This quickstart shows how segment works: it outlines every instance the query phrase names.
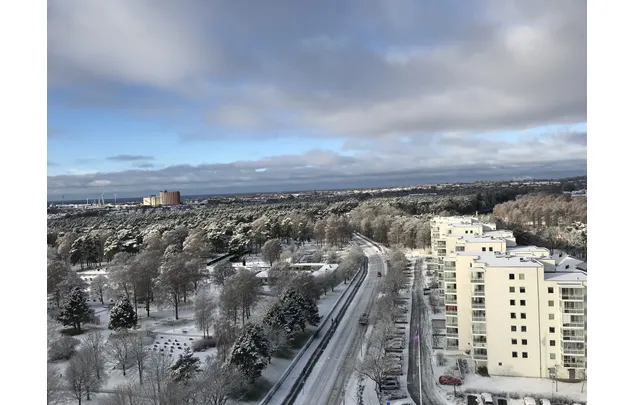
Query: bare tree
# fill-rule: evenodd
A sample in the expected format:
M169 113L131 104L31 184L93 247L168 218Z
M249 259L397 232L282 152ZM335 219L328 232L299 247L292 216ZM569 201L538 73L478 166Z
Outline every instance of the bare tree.
M278 239L270 239L263 245L262 250L262 256L271 266L277 260L279 259L282 251L282 242Z
M114 365L122 370L124 376L126 376L126 371L130 357L131 346L128 332L125 331L117 334L111 334L106 346L107 348L107 356Z
M166 247L166 249L161 267L161 272L158 278L157 283L159 287L160 297L162 301L170 304L175 309L175 319L179 319L178 310L183 287L188 281L188 275L183 270L185 266L185 258L181 251L173 245Z
M215 264L211 274L212 282L215 284L220 286L224 285L225 280L236 273L235 269L230 262L227 261Z
M105 368L106 346L106 339L104 335L98 331L91 331L86 334L83 339L82 346L90 357L92 366L94 369L96 377L99 381L101 379Z
M142 250L134 259L132 263L132 269L136 286L135 290L144 301L146 313L149 318L150 315L150 304L154 296L155 282L159 275L159 271L161 264L162 251L158 250Z
M164 395L164 391L166 391L171 374L170 368L172 364L172 360L166 355L159 352L151 352L147 360L146 373L146 384L144 384L143 389L144 395L152 405L161 405L165 402L160 401Z
M240 286L238 282L231 280L237 276L235 275L227 279L221 291L219 299L221 314L228 319L232 319L235 325L238 320L238 314L241 304L241 299Z
M245 384L244 377L234 365L224 363L221 358L209 356L206 359L204 367L202 371L197 377L194 383L197 394L195 401L196 405L225 405L229 401L230 397L234 397L245 388Z
M234 342L238 336L238 331L236 327L226 318L219 318L214 324L214 328L217 346L217 353L220 358L224 360L228 357L230 349Z
M260 279L256 278L254 273L246 270L241 270L236 275L231 277L229 281L237 284L236 289L240 303L242 319L242 324L251 317L251 311L257 303L257 301L261 287Z
M123 384L122 384L115 387L110 395L107 396L99 405L145 405L138 385L134 383L128 382Z
M210 328L212 327L214 320L214 315L216 308L216 304L208 289L202 288L197 293L194 305L194 314L197 327L203 332L203 337L210 338Z
M98 275L92 280L90 287L91 291L98 296L102 305L104 304L104 293L108 284L108 279L103 275Z
M65 386L65 381L63 377L59 372L55 370L49 369L47 372L47 405L61 405L69 400L67 390Z
M133 333L128 336L128 345L129 343L128 354L129 358L134 362L137 368L139 379L139 384L143 385L144 379L143 381L144 370L148 359L150 355L150 352L147 347L144 333Z
M92 362L92 358L85 348L79 350L71 359L68 364L64 374L66 388L73 398L77 399L79 405L81 405L82 397L86 395L86 400L90 400L90 393L99 388L101 381L97 379Z
M386 375L387 367L387 362L384 353L381 340L374 338L367 342L368 344L367 349L362 362L358 365L355 368L358 373L367 377L376 383L375 388L378 398L382 388L382 382Z

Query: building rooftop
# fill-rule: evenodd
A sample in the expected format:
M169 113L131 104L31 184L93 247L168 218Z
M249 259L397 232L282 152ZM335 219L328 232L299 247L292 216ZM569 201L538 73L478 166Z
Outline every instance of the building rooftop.
M459 240L459 241L472 242L505 242L505 239L501 237L487 236L478 235L470 234L466 234L464 235L460 235ZM454 235L449 235L452 236Z
M543 252L547 254L548 257L549 253L549 249L543 247L539 247L531 245L532 246L518 246L512 247L507 249L507 252L513 253L514 252Z
M532 257L514 256L501 254L493 252L480 252L477 254L478 258L474 260L477 263L482 263L489 267L528 267L535 268L543 266Z
M514 237L513 232L514 231L508 230L495 230L491 231L486 231L482 234L485 236L500 237L505 238Z

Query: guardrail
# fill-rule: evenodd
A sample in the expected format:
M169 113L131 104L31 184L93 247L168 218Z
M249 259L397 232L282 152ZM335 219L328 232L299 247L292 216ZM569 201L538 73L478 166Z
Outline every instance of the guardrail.
M347 294L348 290L354 285L355 290L348 296L354 296L358 289L367 271L368 264L367 257L364 263L356 273L347 287L334 304L328 314L324 316L322 323L318 327L318 328L311 336L296 355L294 359L282 375L258 405L267 405L279 389L291 372L322 330L327 324L328 319L332 318L333 313L342 300ZM361 273L363 275L358 278ZM297 378L296 382L301 378ZM349 305L345 305L346 308Z
M337 325L344 315L356 293L359 289L363 280L368 272L368 258L366 257L364 264L361 270L363 270L361 277L357 281L352 292L348 296L343 306L336 317L336 323L329 328L327 333L313 353L299 375L292 387L290 392L282 403L285 405L289 405L293 404L304 384L307 376L308 376L319 359L322 353L332 337L337 327Z

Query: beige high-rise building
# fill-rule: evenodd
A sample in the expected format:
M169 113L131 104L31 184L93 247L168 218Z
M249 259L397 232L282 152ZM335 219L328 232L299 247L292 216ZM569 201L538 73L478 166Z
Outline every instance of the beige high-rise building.
M563 378L583 378L586 368L586 263L563 254L550 255L549 249L532 246L517 246L510 231L490 231L468 228L475 233L457 237L458 230L465 230L465 223L457 228L450 224L436 238L439 255L445 249L441 269L444 273L446 325L446 348L470 354L477 367L485 366L490 374L549 378L552 372Z

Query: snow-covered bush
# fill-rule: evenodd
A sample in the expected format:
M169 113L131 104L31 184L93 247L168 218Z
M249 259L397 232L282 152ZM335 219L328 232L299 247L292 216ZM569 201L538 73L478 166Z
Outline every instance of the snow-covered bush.
M81 342L77 339L69 336L62 336L51 343L49 350L49 361L66 360L70 359L75 352L75 347Z

